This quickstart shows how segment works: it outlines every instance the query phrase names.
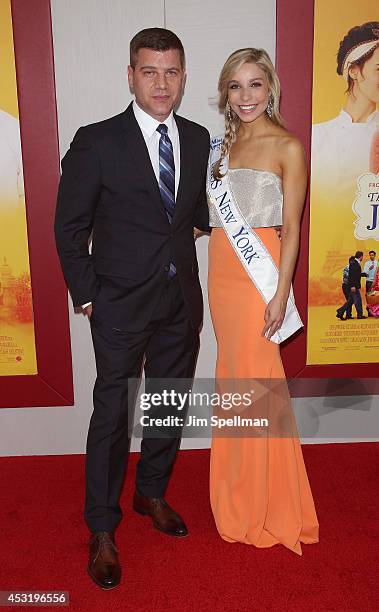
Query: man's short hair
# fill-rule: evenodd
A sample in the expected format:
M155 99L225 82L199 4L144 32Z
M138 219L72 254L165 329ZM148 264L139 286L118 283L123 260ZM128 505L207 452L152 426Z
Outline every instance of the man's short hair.
M363 252L361 251L356 251L355 256L355 258L360 259L358 258L363 257Z
M370 250L369 252L369 256L371 254L373 254L375 257L376 253L374 250Z
M185 55L182 43L176 34L167 29L155 27L144 29L137 33L132 39L130 43L130 64L134 69L137 62L137 55L140 49L145 48L157 51L166 51L172 49L177 49L180 54L180 59L182 68L185 68Z

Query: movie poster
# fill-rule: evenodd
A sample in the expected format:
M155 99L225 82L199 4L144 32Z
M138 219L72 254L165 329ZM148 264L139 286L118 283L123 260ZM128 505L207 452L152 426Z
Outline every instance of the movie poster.
M16 77L10 0L0 0L0 376L28 375L37 373L32 297L28 245L21 145L18 115L18 107Z
M377 361L379 345L379 130L379 17L377 0L362 0L358 3L341 0L315 0L315 11L312 134L311 201L310 219L307 365L330 364L372 363Z

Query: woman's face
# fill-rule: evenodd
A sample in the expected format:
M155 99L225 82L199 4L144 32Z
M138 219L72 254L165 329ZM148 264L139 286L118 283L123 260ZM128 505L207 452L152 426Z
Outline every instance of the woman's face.
M254 121L266 111L269 93L267 78L265 73L256 63L245 63L233 74L231 79L228 84L228 100L232 109L238 116L242 122L247 123Z
M361 70L357 67L351 68L350 75L355 81L354 93L356 96L358 92L369 101L376 104L379 103L379 46L374 52L370 59L367 60Z

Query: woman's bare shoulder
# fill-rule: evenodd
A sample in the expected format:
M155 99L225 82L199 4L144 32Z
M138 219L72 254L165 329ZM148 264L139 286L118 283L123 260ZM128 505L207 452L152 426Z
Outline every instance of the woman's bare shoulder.
M293 153L300 152L304 152L304 148L301 142L297 136L291 132L284 128L279 125L276 134L277 141L277 145L282 148L288 153L295 152Z
M277 150L281 158L283 165L294 162L305 162L305 154L303 145L297 136L285 129L281 127L281 132L277 134L277 139L276 144Z

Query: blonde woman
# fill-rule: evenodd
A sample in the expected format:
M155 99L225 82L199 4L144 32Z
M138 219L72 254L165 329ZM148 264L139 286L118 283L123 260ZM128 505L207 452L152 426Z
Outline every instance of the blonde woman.
M212 443L210 481L211 505L218 531L223 539L266 547L280 543L301 556L301 543L318 542L318 523L292 411L278 344L302 325L292 297L291 283L298 250L300 221L307 184L307 169L301 144L283 125L279 110L280 84L270 59L265 50L249 48L235 51L224 64L219 80L219 107L225 116L225 136L221 139L213 138L208 181L211 234L209 249L209 297L212 317L218 346L216 376L220 389L226 388L226 379L234 381L234 390L251 385L265 389L255 407L270 416L271 422L267 432L260 428L255 435L248 426L244 432L221 437L215 434ZM282 422L291 423L288 433L279 431ZM281 226L281 240L275 230Z

